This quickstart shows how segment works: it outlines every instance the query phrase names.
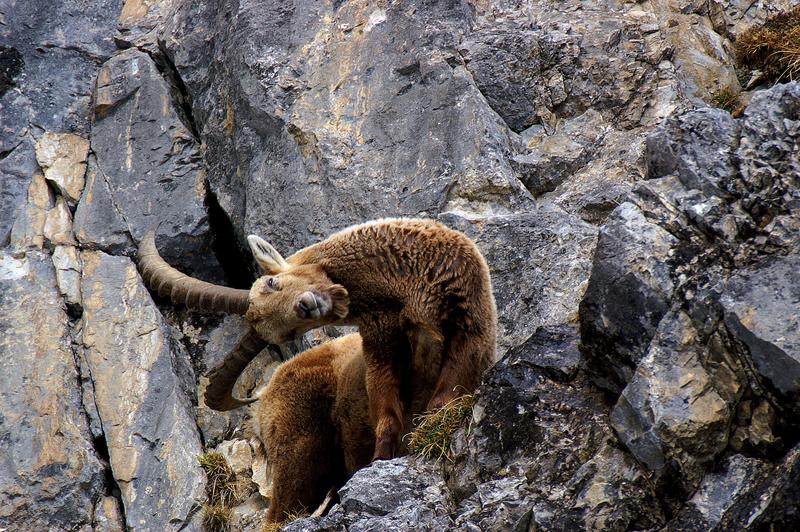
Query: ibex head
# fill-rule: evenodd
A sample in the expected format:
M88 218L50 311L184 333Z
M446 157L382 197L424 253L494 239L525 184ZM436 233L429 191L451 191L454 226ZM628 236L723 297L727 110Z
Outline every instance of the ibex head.
M249 294L249 302L246 318L256 332L266 341L272 343L280 343L285 342L310 329L335 322L347 316L349 303L347 290L341 285L335 284L318 264L291 265L267 242L255 235L249 235L248 240L254 256L265 274L254 283Z
M209 385L206 390L205 401L210 408L223 411L233 409L255 401L251 398L239 399L232 394L236 380L247 365L268 343L283 343L313 328L332 323L345 317L348 312L348 295L345 288L332 282L319 265L290 265L269 243L252 234L248 239L256 259L266 274L257 280L249 291L219 286L190 277L173 268L161 258L155 245L155 235L151 230L139 244L139 268L146 283L161 296L169 296L173 303L185 305L195 310L243 314L251 328L231 353L215 368L208 373Z

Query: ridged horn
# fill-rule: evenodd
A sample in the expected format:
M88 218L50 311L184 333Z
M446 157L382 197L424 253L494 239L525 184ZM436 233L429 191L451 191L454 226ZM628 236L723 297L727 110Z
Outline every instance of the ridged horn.
M189 308L196 310L230 313L244 315L248 307L249 290L235 289L217 285L193 278L182 273L165 262L159 254L155 244L155 236L154 231L150 231L144 237L139 244L138 257L139 270L146 284L161 297L169 296L173 303L185 305Z
M228 354L222 362L208 373L209 383L205 391L205 403L209 408L219 411L228 411L254 402L258 398L238 398L233 395L233 389L239 376L250 362L262 349L268 345L254 330L250 329L245 336L241 339L232 352Z

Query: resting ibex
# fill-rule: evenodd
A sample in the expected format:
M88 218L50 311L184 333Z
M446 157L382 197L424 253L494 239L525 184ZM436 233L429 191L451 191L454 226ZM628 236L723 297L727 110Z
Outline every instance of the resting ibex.
M280 522L320 505L329 489L341 487L354 472L368 464L372 458L375 437L370 420L366 390L366 362L363 356L360 335L352 334L325 343L302 353L280 366L252 408L251 426L265 450L272 480L271 498L267 519L272 522Z
M488 268L476 245L464 235L431 220L395 219L370 222L344 230L285 259L269 244L253 234L248 238L252 251L265 274L257 280L249 291L219 287L185 276L159 258L151 235L144 239L140 248L140 265L144 277L160 295L170 295L174 301L199 309L244 313L252 329L235 351L208 375L211 381L206 393L206 405L224 411L251 402L231 396L235 380L250 360L268 343L282 343L312 328L328 324L350 324L359 326L367 368L367 393L376 439L373 459L387 459L395 456L405 413L439 408L460 393L471 392L495 356L496 314Z

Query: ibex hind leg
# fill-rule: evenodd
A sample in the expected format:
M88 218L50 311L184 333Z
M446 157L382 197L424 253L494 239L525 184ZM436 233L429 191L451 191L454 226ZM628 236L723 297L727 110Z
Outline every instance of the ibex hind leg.
M369 366L367 380L367 391L369 399L371 416L374 421L376 438L373 460L384 460L391 459L396 455L400 436L403 429L403 408L400 398L400 379L391 366L387 365Z
M272 493L267 518L271 522L283 522L291 516L303 515L314 511L324 500L329 489L334 486L338 487L343 481L344 472L341 459L337 459L333 435L324 430L322 434L306 434L299 436L295 435L291 446L280 447L280 452L270 454L268 458L272 460L273 482Z
M490 348L478 338L468 335L462 331L458 331L446 343L441 371L433 394L426 409L431 411L440 409L453 399L462 395L473 392L479 383L483 372L488 366L491 359Z

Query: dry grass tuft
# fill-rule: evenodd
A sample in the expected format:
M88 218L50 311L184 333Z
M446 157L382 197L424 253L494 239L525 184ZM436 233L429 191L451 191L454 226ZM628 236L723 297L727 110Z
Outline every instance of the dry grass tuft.
M237 483L236 476L221 453L216 452L212 452L199 456L198 460L207 477L207 484L206 489L208 497L212 504L228 507L233 506L237 501L239 493L238 492L239 483Z
M295 513L289 513L284 521L276 523L274 522L264 522L259 532L279 532L283 527L289 523L294 521L308 516L310 514L301 512Z
M216 504L205 504L203 510L203 526L206 531L211 532L230 532L231 528L232 508Z
M790 11L776 15L766 20L763 25L750 28L737 37L735 45L736 59L739 64L747 68L760 70L765 80L774 82L800 79L800 5Z
M735 111L741 107L740 98L740 92L730 88L724 88L712 96L711 100L711 104L718 108L722 109L731 113Z
M198 456L199 462L207 477L206 491L209 503L204 506L203 521L204 528L209 532L228 532L231 528L230 522L232 515L232 508L241 501L246 494L249 483L248 479L238 479L223 455L217 451Z
M452 435L455 431L470 414L475 401L475 396L471 394L455 398L439 410L418 416L415 420L417 427L409 436L408 448L410 452L432 459L437 460L444 458L451 460L450 444Z

